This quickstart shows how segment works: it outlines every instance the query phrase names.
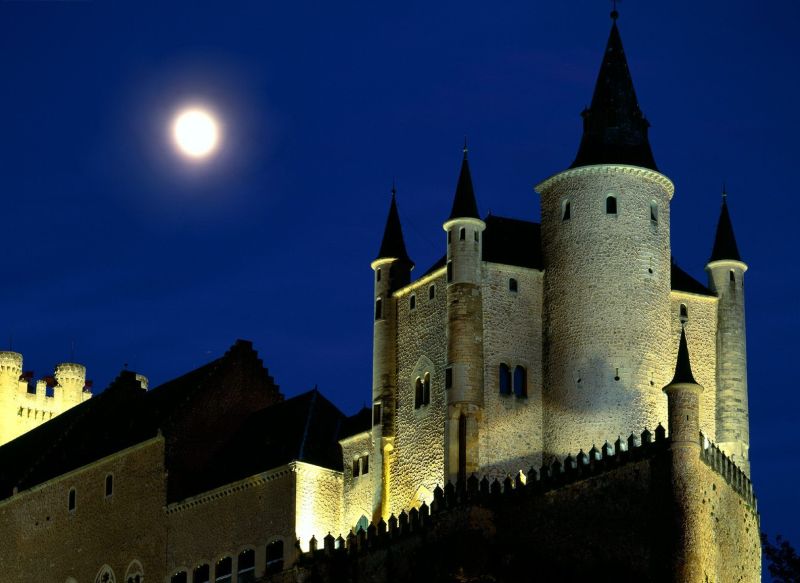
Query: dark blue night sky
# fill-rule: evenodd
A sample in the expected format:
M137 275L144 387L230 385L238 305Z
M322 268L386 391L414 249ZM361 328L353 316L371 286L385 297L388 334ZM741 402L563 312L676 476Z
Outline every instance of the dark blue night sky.
M371 395L372 277L369 264L377 252L394 176L409 250L420 274L445 251L442 225L452 201L464 134L469 136L472 171L481 212L538 220L538 200L532 185L572 163L580 138L580 112L590 99L610 25L610 4L597 0L479 2L431 2L0 2L0 178L3 254L1 339L25 355L25 367L42 376L71 356L87 365L97 388L105 387L126 362L158 384L220 355L237 338L251 339L287 396L317 385L347 412L356 411ZM746 277L753 474L765 531L784 534L800 545L797 448L800 391L794 369L798 351L798 182L800 7L796 2L630 2L621 3L619 25L642 109L651 121L651 144L660 169L676 183L672 220L673 256L703 282L725 179L740 251L750 267ZM226 123L222 154L205 167L190 167L175 154L167 136L168 119L177 106L194 99L212 105Z

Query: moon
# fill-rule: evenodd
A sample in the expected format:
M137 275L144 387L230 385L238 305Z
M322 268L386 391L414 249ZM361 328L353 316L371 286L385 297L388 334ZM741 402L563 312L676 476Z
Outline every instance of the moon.
M172 124L172 134L173 140L179 151L188 158L197 161L207 159L217 150L220 139L220 124L210 111L202 108L195 107L182 110L175 117Z

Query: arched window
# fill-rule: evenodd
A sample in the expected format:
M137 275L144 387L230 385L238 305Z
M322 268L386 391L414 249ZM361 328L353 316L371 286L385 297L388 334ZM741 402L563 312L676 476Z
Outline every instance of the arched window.
M255 583L255 552L251 549L242 551L238 556L237 567L237 583Z
M658 206L656 202L657 201L651 201L650 204L650 219L653 224L656 224L658 221Z
M275 540L267 545L266 550L266 569L267 573L276 573L283 570L284 560L284 545L282 540Z
M375 302L375 320L379 320L382 319L383 315L382 306L382 300L381 298L377 298Z
M215 583L230 583L232 579L232 557L225 557L216 562L215 573Z
M99 571L95 579L95 583L116 583L116 581L114 573L110 566L104 565Z
M502 395L511 395L511 374L509 366L505 363L501 363L499 367L499 393Z
M428 405L430 402L430 373L425 373L423 380L423 397L422 401L424 405Z
M74 512L76 508L76 492L75 488L70 488L68 496L68 511Z
M509 278L509 291L513 292L517 292L518 290L518 283L517 279L513 278Z
M140 562L135 560L127 567L124 583L144 583L143 570Z
M365 515L362 515L357 522L355 526L354 530L357 534L360 530L366 531L369 525L369 521Z
M562 221L566 221L570 220L571 216L571 204L569 200L565 199L562 203L561 216L562 214Z
M436 293L436 289L435 285L431 285L429 288L429 300L433 300L435 297Z
M617 200L615 196L609 195L606 199L606 214L617 214Z
M113 476L110 474L106 476L105 481L105 496L108 497L112 496L113 492Z
M466 237L466 229L462 227L462 228L459 229L459 240L464 241Z
M171 576L170 583L187 583L188 577L187 572L183 571L179 571Z
M526 370L524 367L517 365L514 370L514 394L518 397L522 398L527 397L527 385Z
M417 376L415 383L415 395L414 404L416 410L421 407L423 403L423 384L421 379Z
M193 583L210 583L210 568L208 564L204 564L198 566L194 568L193 573Z
M416 307L416 298L415 294L411 294L409 298L409 309L413 311Z
M680 320L684 322L688 320L688 309L686 304L682 303L681 302L679 310L679 314Z

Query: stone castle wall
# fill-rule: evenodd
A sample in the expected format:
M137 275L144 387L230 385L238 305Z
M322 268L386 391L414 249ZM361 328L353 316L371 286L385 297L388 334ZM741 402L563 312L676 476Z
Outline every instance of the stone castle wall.
M373 464L371 436L369 432L365 432L341 441L344 469L342 476L343 484L342 517L339 528L332 534L345 536L350 530L354 528L362 516L371 521L374 477L372 473L380 471L380 467ZM359 476L353 476L352 464L354 460L365 455L370 456L369 467L369 473L365 475L359 472Z
M671 183L662 175L639 168L619 166L593 166L566 171L540 184L542 215L541 229L545 271L544 282L544 420L545 450L560 457L592 442L600 444L634 428L666 422L666 400L660 390L670 379L674 364L671 356L670 295L670 211ZM607 196L616 196L617 213L606 213ZM564 205L569 201L570 217L564 221ZM657 221L651 220L651 202L656 206Z
M418 502L419 496L431 491L444 480L444 444L446 405L444 383L444 372L447 355L447 323L445 270L441 269L432 274L397 292L398 346L398 371L397 428L394 453L391 463L392 485L390 509L394 514ZM414 405L416 378L423 376L427 371L431 376L430 404L416 409ZM415 294L416 307L412 310L410 306L410 294ZM435 298L429 299L430 286L435 286Z
M480 474L502 478L523 468L538 467L542 464L541 454L543 442L542 429L542 328L541 323L543 274L539 270L485 263L482 289L484 325L484 407L480 435ZM506 363L512 371L517 364L525 367L527 379L527 398L521 398L514 395L501 395L499 389L499 365ZM517 280L517 292L509 290L509 278Z

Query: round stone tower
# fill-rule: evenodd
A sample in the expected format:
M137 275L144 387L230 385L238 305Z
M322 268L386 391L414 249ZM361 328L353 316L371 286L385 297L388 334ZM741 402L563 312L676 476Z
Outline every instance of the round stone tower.
M57 385L57 388L61 390L60 398L66 403L76 404L81 402L83 390L86 382L86 370L85 366L75 363L61 363L56 366L54 374Z
M373 330L372 433L373 457L372 466L373 520L376 524L382 517L386 520L390 508L389 459L394 447L397 388L397 303L393 293L410 282L410 277L414 264L408 255L405 245L396 200L396 192L393 187L390 208L378 257L371 264L374 274L374 326Z
M648 140L649 124L640 111L622 46L615 18L590 108L583 112L584 132L578 153L571 167L536 186L541 196L541 228L544 264L544 450L560 457L586 447L666 422L667 408L661 389L670 377L670 201L675 189L669 179L658 172Z
M17 394L20 384L19 380L22 373L23 358L20 353L9 351L0 351L0 445L5 443L18 436L17 400Z
M723 192L723 201L712 254L706 267L710 288L719 298L717 310L717 365L716 436L718 445L749 477L750 473L749 450L749 417L746 354L744 287L744 274L748 267L741 259L736 242L727 204L727 196Z
M445 466L448 479L465 483L466 477L478 471L479 455L479 430L483 407L483 384L484 374L482 293L481 289L482 241L486 224L479 218L465 145L461 170L450 217L443 225L447 237L446 290L447 312L447 366L445 372L446 401L448 406L445 432Z

